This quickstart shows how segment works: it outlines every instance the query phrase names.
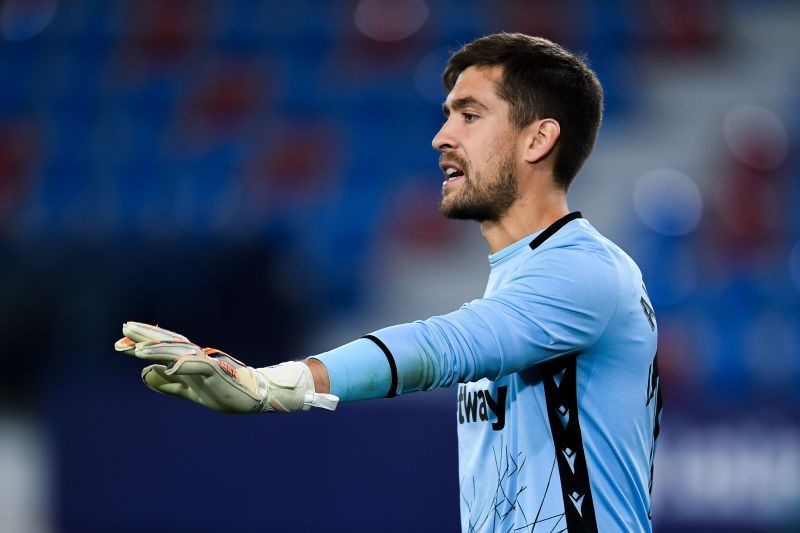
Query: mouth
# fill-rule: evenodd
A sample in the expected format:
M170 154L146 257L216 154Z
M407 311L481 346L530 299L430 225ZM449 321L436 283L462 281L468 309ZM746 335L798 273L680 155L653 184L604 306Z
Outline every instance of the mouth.
M449 183L462 179L464 177L464 173L462 169L458 167L454 164L449 162L441 162L440 167L444 173L445 179L442 185Z

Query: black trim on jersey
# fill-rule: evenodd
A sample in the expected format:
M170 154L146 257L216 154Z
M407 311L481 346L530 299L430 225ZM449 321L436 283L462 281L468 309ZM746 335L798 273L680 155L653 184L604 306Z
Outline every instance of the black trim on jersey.
M391 376L391 383L389 391L386 396L388 399L397 395L398 375L396 363L394 358L391 352L385 344L378 338L372 335L367 335L362 338L370 340L373 342L382 350L386 357L390 366Z
M652 501L652 494L654 470L654 458L657 444L660 433L660 425L663 408L663 402L660 383L660 378L656 353L649 371L650 375L648 380L647 401L645 405L648 406L655 396L655 402L653 434L653 442L650 453L650 478L648 486L649 493ZM648 518L652 520L650 508L648 510Z
M577 370L577 356L565 356L548 361L541 366L548 416L560 478L567 529L570 533L584 532L593 533L598 532L586 460L578 415L576 374Z
M552 224L540 233L530 244L531 249L535 249L539 246L569 222L579 218L583 218L580 211L576 211L570 213L559 219Z

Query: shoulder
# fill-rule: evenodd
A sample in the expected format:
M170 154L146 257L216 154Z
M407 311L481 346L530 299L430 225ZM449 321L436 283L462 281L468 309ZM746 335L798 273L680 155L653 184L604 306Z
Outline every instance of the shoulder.
M599 270L601 274L610 274L619 268L628 268L635 265L628 255L618 246L600 233L586 219L578 219L568 224L544 242L531 249L520 266L520 270L539 270L546 266L551 267L556 266L560 269L577 270L585 269L589 271Z
M605 301L615 300L622 290L623 280L628 278L631 269L639 270L629 256L615 244L601 234L587 220L579 219L569 223L544 242L529 251L515 273L517 279L526 279L539 291L549 287L562 293L584 298L599 298Z

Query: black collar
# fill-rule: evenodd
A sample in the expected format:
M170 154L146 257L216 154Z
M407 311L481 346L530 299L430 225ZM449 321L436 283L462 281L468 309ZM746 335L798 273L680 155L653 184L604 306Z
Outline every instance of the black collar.
M535 249L543 243L569 222L576 219L583 218L580 211L576 211L568 214L554 222L540 233L530 244L531 249Z

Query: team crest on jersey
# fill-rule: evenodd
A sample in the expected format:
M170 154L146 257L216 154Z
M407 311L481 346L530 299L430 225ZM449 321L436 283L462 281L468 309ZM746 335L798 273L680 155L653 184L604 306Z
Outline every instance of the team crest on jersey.
M492 423L492 429L496 431L503 430L505 423L507 386L497 387L495 399L490 389L486 389L471 391L462 383L459 387L458 400L458 416L459 424L478 422L485 422L490 420L490 413L495 419Z

